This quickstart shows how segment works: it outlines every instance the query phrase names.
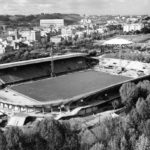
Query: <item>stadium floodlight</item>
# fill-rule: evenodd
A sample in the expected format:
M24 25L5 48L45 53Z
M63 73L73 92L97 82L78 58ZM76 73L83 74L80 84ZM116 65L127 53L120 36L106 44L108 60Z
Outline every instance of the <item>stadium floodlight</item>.
M51 55L51 77L53 77L54 74L54 63L53 63L53 46L57 44L61 41L61 38L60 37L51 37L50 40L52 43L51 43L51 51L50 51L50 55ZM54 44L54 45L53 44Z

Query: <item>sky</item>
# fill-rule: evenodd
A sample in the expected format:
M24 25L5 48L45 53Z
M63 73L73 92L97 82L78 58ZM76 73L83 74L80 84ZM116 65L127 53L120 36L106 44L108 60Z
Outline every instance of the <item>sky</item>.
M18 14L22 14L26 15L31 14L50 13L77 13L83 15L83 14L90 15L137 15L150 14L150 0L0 0L0 6L1 6L0 10L0 14L13 14L11 15Z

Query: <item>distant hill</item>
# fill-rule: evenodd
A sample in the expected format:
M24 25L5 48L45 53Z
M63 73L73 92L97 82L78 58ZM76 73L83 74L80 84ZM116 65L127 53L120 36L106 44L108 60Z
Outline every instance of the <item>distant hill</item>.
M39 25L40 19L64 19L65 21L65 25L78 24L78 22L83 18L78 14L64 14L58 13L55 13L51 14L46 14L30 15L26 16L22 15L13 15L15 16L9 15L0 15L0 21L4 22L7 25L11 27L20 26L30 26Z

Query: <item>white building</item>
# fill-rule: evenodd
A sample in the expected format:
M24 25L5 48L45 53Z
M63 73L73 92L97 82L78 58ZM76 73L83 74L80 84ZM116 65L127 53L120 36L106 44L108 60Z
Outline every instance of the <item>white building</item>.
M64 19L41 19L40 22L40 26L43 27L48 27L52 26L56 27L60 27L64 26Z
M107 30L104 28L98 28L97 31L98 33L102 34Z
M41 37L40 31L36 31L32 30L31 31L29 30L25 31L22 31L20 32L21 36L22 37L29 41L39 41L40 39L40 35Z
M17 31L15 30L8 30L7 32L9 36L12 35L16 35L17 33Z
M86 18L82 19L81 22L80 20L81 24L86 25L87 24L91 24L92 22L90 19Z
M124 32L137 31L141 31L141 30L144 26L144 25L140 23L135 23L137 24L124 24L123 26L123 30Z
M118 21L114 20L108 20L107 22L107 26L108 25L118 24Z
M84 36L84 32L83 32L80 31L76 32L76 36L77 34L79 38L83 38Z
M63 35L70 36L74 35L76 32L76 30L72 28L62 28L61 31L62 36Z
M3 45L1 43L0 46L0 55L4 53L5 53L5 49Z
M12 38L16 40L18 37L18 33L16 29L15 30L11 29L6 31L8 32L7 33L9 37L14 37Z
M135 18L131 17L127 19L127 22L133 22L131 23L136 22L138 21L138 18Z
M55 43L56 44L61 42L61 37L56 36L51 38L51 42Z

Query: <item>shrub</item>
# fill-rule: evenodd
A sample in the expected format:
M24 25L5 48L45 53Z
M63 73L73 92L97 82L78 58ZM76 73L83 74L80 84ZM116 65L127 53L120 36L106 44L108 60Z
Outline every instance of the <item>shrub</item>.
M134 83L130 82L123 84L120 89L120 93L121 99L123 104L129 107L129 108L135 105L138 97L138 89Z

